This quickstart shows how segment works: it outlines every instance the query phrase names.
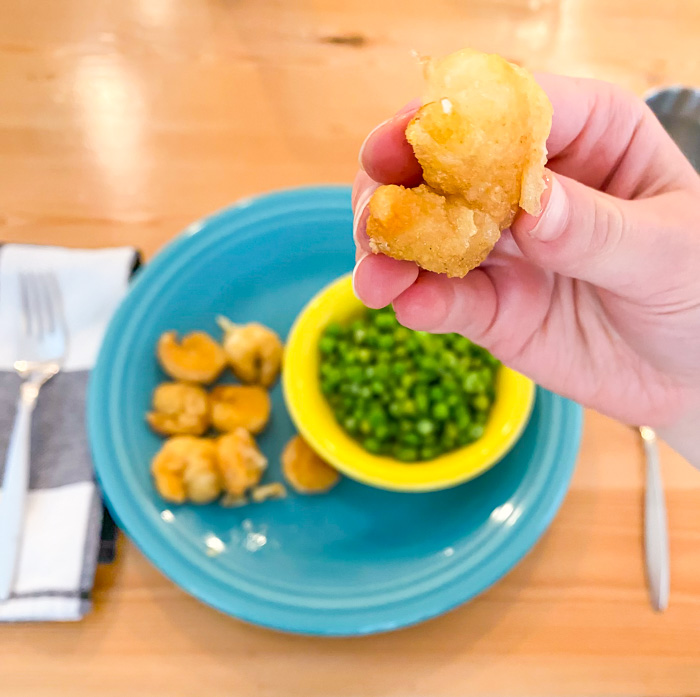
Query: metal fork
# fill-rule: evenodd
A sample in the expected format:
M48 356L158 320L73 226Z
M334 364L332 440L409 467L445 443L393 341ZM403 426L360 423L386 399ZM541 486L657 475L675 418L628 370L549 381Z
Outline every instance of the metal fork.
M0 600L6 600L10 595L16 574L29 478L31 419L40 388L61 369L66 352L68 339L61 290L53 272L21 272L19 276L21 315L21 330L19 336L17 355L22 356L14 364L15 369L22 379L15 420L7 452L0 508Z

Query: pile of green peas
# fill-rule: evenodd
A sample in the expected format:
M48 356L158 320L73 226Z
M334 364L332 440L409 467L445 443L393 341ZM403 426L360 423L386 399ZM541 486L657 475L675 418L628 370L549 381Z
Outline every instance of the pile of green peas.
M370 453L388 455L404 462L426 461L475 441L482 436L495 398L495 381L501 363L484 349L458 334L435 335L407 329L399 324L391 307L368 311L345 326L338 323L329 323L319 342L320 360L320 386L339 424Z

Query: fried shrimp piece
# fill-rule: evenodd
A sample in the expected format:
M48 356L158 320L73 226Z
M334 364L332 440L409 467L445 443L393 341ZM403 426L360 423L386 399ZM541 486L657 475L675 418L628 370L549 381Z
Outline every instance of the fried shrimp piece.
M422 268L460 278L484 260L500 236L500 232L511 224L519 207L536 216L540 210L540 198L545 186L543 177L546 160L546 141L551 127L552 107L546 95L528 72L498 56L465 49L439 60L426 59L424 63L427 86L422 106L407 127L406 136L422 168L425 184L409 189L393 185L379 187L371 199L367 230L372 250L395 258L415 261Z
M272 482L267 484L261 485L254 488L251 493L251 500L255 503L259 503L270 500L284 499L287 495L287 491L285 485L280 482Z
M500 229L492 219L480 212L468 208L460 197L451 195L444 196L437 193L427 185L423 184L411 189L392 185L380 187L374 195L370 204L372 227L371 246L373 250L394 258L414 261L423 268L439 273L461 277L484 260L500 237Z
M217 453L215 444L212 440L187 436L176 436L166 441L153 459L151 469L156 488L161 496L167 500L176 503L183 503L188 500L200 504L208 503L220 496L222 485L221 477L217 464Z
M176 331L168 331L161 335L157 345L157 358L164 371L172 378L185 382L208 384L214 381L221 373L226 365L226 355L222 347L205 332L197 331L186 334L178 344Z
M308 494L325 493L335 486L340 478L339 473L319 457L311 448L301 436L297 435L290 440L283 451L281 459L283 475L290 485L299 493Z
M267 459L259 450L251 434L243 428L239 428L218 438L216 445L219 469L223 478L223 485L226 493L235 498L241 497L251 488L258 484L267 466Z
M212 422L215 428L223 432L230 432L239 427L243 427L251 433L258 433L264 429L270 417L271 405L269 396L264 388L254 385L250 386L240 385L218 385L210 393Z
M146 420L154 431L163 435L191 435L198 436L203 434L209 426L210 420L209 398L205 390L197 385L170 382L158 385L153 394L153 411L146 414Z
M258 323L251 323L244 325L237 325L226 318L219 316L217 321L224 332L223 347L232 370L241 381L269 387L273 384L279 372L283 353L283 345L277 334L270 329Z

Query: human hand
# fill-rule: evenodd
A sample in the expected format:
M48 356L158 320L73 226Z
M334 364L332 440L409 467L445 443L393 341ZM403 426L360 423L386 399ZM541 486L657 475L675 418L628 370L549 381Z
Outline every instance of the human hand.
M369 196L380 182L413 186L421 181L421 171L403 132L419 105L414 102L369 134L361 152L361 167L353 192L357 262L354 276L356 295L371 308L393 303L399 321L407 327L439 333L458 332L486 348L502 361L547 388L625 422L660 427L673 446L700 465L700 435L695 436L694 416L700 416L700 223L696 214L700 204L700 178L643 102L608 83L541 74L537 78L554 106L553 126L548 142L549 170L542 212L538 219L521 212L484 263L460 280L420 270L415 264L370 253L365 229ZM680 442L695 437L699 445Z

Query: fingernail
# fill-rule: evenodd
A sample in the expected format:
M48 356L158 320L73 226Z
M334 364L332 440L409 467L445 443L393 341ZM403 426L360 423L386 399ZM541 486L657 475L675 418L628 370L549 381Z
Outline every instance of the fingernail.
M356 284L356 275L358 270L360 266L369 255L365 251L357 260L352 273L352 284L353 292L357 298L361 300L361 299L357 291Z
M374 192L378 187L378 185L374 185L367 188L359 197L355 207L353 223L353 240L358 247L363 247L360 231L361 226L366 225L366 219L369 215L369 202Z
M396 117L396 115L384 121L379 124L373 129L370 132L366 137L362 144L358 155L358 159L359 167L364 171L363 159L367 144L372 137L376 133L388 124L392 122Z
M528 231L531 237L543 242L548 242L557 238L560 234L568 213L568 199L562 186L556 177L549 175L548 185L543 194L541 202L542 212L539 217L533 219L534 223Z

